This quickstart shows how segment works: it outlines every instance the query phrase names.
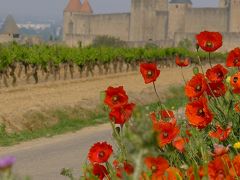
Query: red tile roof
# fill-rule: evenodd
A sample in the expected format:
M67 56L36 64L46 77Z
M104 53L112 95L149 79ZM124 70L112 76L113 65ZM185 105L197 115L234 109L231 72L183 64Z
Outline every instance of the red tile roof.
M81 10L81 5L82 7L80 0L70 0L67 6L64 10L66 12L80 12Z
M89 4L88 0L84 0L84 1L81 8L81 12L86 13L93 13L93 11L90 4Z

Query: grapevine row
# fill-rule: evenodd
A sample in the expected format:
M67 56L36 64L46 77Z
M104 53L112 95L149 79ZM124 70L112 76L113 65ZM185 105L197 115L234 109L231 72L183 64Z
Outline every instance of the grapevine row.
M91 47L81 48L72 48L61 45L47 45L43 44L39 45L20 45L15 43L4 45L0 45L0 77L3 82L4 86L8 87L10 83L15 87L17 80L24 76L27 83L32 76L36 84L39 82L39 71L44 78L44 82L48 80L51 75L55 80L60 79L60 72L62 72L64 81L70 73L70 78L74 78L74 69L78 69L80 79L86 72L86 76L93 75L97 72L93 71L97 68L100 75L103 74L114 73L132 70L136 70L138 64L142 61L153 61L159 64L159 65L170 66L174 64L174 58L177 54L181 57L185 58L186 57L190 58L193 63L197 62L197 55L202 59L207 59L209 55L203 52L198 53L187 50L183 48L119 48L103 47L95 48ZM213 59L222 60L226 59L226 54L222 53L215 53Z

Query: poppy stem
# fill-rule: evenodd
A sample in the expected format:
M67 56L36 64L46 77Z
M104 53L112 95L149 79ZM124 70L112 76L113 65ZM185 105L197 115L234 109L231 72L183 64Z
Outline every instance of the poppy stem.
M157 92L155 82L153 82L153 85L155 93L159 101L159 103L162 110L162 103L160 97Z
M181 72L183 79L186 85L186 80L184 76L184 74L181 66Z
M203 66L201 62L200 56L198 55L197 57L199 62L200 68L201 66L202 74L205 74L203 68Z
M211 55L211 53L209 51L208 57L209 63L211 68L212 68Z

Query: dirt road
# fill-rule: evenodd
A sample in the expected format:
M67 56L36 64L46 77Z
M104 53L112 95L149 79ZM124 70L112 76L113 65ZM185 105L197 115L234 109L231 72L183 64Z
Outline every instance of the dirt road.
M0 148L0 157L7 156L12 156L16 157L16 163L13 170L15 173L22 177L28 175L34 180L65 180L69 179L60 175L61 168L73 168L75 176L79 177L82 165L86 160L88 151L91 145L98 141L104 141L111 142L111 128L109 124L99 126L95 127L86 128L76 133L70 133L63 135L56 136L50 140L45 138L32 141L13 146L9 148Z
M104 90L109 86L116 86L123 85L129 95L136 104L150 102L156 99L151 85L145 85L139 72L130 72L128 73L114 74L110 75L88 78L64 81L59 81L39 84L37 85L26 85L13 88L4 89L0 89L0 97L1 101L0 106L0 122L5 122L10 129L19 130L26 128L24 126L26 116L30 113L35 112L42 112L54 108L69 106L79 105L84 108L88 108L92 109L98 105L100 101L100 92ZM183 83L180 68L169 68L161 69L161 73L160 77L156 83L157 88L160 94L170 87L182 84ZM187 79L192 76L192 67L184 68L184 74Z

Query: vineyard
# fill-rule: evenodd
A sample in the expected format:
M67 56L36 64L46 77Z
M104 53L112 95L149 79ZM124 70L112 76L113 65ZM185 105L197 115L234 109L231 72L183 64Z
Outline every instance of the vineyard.
M86 77L105 74L132 71L136 70L140 62L147 61L156 62L160 67L165 66L175 66L174 58L177 54L181 57L189 57L193 64L198 62L197 57L198 55L203 61L208 58L208 54L204 52L192 52L183 48L121 48L101 47L95 48L91 47L81 48L71 48L60 45L35 45L31 46L27 45L20 45L16 43L12 43L10 44L0 46L0 80L4 87L16 86L18 81L24 81L31 84L30 80L31 78L35 84L39 83L41 78L41 82L46 82L50 79L57 80L63 79L61 80ZM225 60L226 54L222 53L217 53L211 58L217 60ZM78 73L77 77L74 72Z

